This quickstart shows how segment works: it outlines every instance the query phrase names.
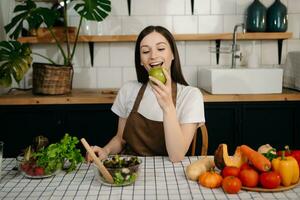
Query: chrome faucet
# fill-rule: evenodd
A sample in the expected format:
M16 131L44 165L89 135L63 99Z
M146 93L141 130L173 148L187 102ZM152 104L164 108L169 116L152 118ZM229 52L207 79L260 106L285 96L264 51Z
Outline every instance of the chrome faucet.
M236 55L236 53L239 49L237 43L236 45L237 31L238 27L242 27L243 33L244 35L246 31L244 23L239 23L241 24L236 24L234 27L233 35L232 46L232 63L231 68L235 68L236 66L236 60L237 58L241 58L241 55Z

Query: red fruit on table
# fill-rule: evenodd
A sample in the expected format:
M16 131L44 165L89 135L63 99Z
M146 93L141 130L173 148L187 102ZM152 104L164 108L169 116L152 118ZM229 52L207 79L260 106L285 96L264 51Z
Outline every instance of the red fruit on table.
M297 161L300 169L300 150L292 150L291 152L291 156L295 158Z
M245 169L254 169L247 163L243 163L240 168L240 172L241 171Z
M27 171L31 168L30 164L28 163L22 163L21 165L21 169L26 172Z
M44 169L41 167L36 167L34 170L34 175L36 176L40 176L44 175Z
M240 168L232 166L226 166L222 171L222 176L225 177L229 176L233 176L237 177L239 175L240 169Z
M241 171L239 175L239 179L241 180L243 186L250 187L256 187L258 184L259 180L259 176L258 172L253 169L245 169Z
M31 176L35 176L35 172L34 168L30 168L26 171L25 172L26 174Z
M287 144L284 148L284 150L277 151L277 155L280 156L282 156L283 152L285 156L290 156L291 154L291 152L288 145Z
M261 184L263 188L272 189L279 187L281 182L280 174L276 172L272 171L270 172L265 172L260 175L260 184Z
M235 194L239 192L241 188L242 184L239 178L238 178L234 176L228 176L224 178L222 182L222 187L225 192L231 194Z

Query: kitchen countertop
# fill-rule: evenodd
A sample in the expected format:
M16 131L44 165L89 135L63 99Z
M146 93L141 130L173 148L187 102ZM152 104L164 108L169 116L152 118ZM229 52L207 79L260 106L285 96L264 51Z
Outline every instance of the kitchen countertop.
M62 104L109 104L113 103L117 93L118 89L73 89L71 94L63 95L33 95L31 90L29 91L20 91L16 90L11 92L10 94L6 94L0 95L0 105L39 105ZM288 89L284 89L282 93L278 94L229 94L219 95L211 94L203 90L201 90L204 98L204 102L241 102L276 101L300 101L300 92L298 91Z

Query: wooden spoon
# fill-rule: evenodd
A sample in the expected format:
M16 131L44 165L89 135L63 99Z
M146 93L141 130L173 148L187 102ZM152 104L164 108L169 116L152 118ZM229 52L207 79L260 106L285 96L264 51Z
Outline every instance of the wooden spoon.
M112 184L114 183L113 178L106 168L100 160L96 155L93 150L92 150L90 146L85 139L86 138L82 138L81 141L81 142L89 154L90 154L94 161L97 167L105 179L108 183Z

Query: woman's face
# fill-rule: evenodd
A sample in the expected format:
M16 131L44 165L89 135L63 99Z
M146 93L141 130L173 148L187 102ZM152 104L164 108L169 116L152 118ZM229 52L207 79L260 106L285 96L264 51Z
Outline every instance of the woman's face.
M140 45L140 51L141 63L145 68L148 72L152 67L158 66L162 66L166 68L168 72L169 71L172 61L174 58L170 45L167 40L164 36L157 32L152 32L143 38Z

